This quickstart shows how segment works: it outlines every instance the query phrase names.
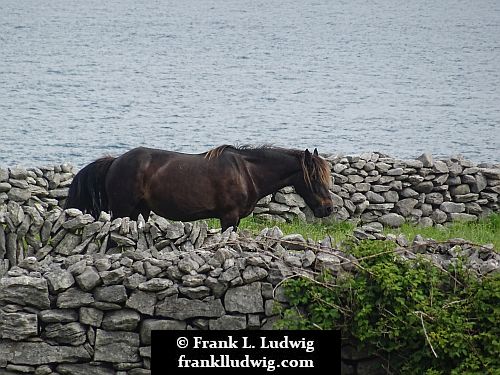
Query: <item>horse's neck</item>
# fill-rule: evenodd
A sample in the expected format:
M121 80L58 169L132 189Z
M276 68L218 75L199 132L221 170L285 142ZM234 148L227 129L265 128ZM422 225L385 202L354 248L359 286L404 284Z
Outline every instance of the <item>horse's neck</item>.
M257 191L259 198L261 198L274 192L286 186L292 185L298 174L302 172L300 164L296 156L285 154L280 154L274 155L271 154L264 158L251 158L249 161L250 166L249 167L251 176Z

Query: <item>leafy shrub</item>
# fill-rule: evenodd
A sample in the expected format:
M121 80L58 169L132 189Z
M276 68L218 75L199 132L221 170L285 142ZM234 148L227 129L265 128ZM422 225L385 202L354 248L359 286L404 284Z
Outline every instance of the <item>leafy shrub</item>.
M440 269L422 257L411 261L401 259L394 251L392 242L364 241L352 247L351 252L359 261L360 266L356 274L341 274L336 277L323 272L316 280L301 278L288 281L284 286L291 305L281 310L281 319L277 324L277 328L296 329L341 329L344 337L351 338L390 365L390 373L413 374L500 374L500 273L495 274L481 279L463 268L459 261L449 270Z

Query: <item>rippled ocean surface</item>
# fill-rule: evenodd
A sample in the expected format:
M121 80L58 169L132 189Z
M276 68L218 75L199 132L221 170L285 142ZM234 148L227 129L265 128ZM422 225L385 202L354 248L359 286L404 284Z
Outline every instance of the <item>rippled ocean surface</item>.
M201 152L221 144L271 144L295 148L318 147L319 152L357 154L366 151L381 151L397 157L416 157L426 150L436 156L463 155L476 162L500 162L500 4L499 0L388 1L277 0L269 1L219 0L150 1L130 0L54 0L43 2L32 0L0 0L0 166L37 166L68 161L80 167L105 154L117 155L139 145L186 152Z

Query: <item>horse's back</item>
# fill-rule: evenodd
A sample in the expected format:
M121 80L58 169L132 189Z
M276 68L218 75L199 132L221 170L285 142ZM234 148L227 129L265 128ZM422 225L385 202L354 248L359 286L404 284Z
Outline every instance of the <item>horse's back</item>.
M226 205L222 200L244 200L246 192L241 191L242 184L240 172L238 168L242 162L237 155L228 153L212 159L206 158L206 154L187 154L143 147L139 147L129 151L118 158L113 164L108 177L108 188L110 195L116 206L124 206L127 201L130 207L124 207L123 210L130 210L137 205L146 205L152 210L165 217L180 220L192 220L201 218L218 216L219 207Z

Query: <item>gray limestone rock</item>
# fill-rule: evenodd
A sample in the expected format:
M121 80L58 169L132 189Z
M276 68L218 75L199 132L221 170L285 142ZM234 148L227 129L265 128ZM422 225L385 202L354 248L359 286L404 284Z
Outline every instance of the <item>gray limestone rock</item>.
M449 169L446 163L442 161L435 161L434 163L433 170L434 172L439 173L449 173Z
M126 302L127 296L126 289L124 285L114 285L110 286L107 286L95 288L94 295L96 301L100 301L112 303L116 303L118 304Z
M183 321L173 320L146 319L142 321L140 329L140 334L141 344L146 345L151 345L151 330L186 330L186 322Z
M211 290L215 298L220 298L228 288L228 283L226 282L222 282L217 279L213 277L208 277L205 281L205 285L209 287Z
M93 365L89 364L59 364L56 368L57 372L62 375L115 375L115 370L111 369L98 364ZM53 372L51 371L49 374Z
M202 274L198 274L194 275L184 275L182 278L182 282L183 286L188 287L196 287L204 284L205 278L206 280L206 275Z
M164 290L172 286L173 285L172 281L168 279L158 278L154 278L139 284L138 287L139 290L147 292L156 292Z
M0 169L0 182L3 182L8 180L9 178L9 171L5 169L1 168Z
M79 310L79 317L80 317L79 321L83 324L89 325L95 327L100 327L103 319L104 313L104 312L95 308L91 307L81 307Z
M366 196L369 202L372 203L378 204L380 203L384 203L385 201L385 200L383 196L372 191L370 191L366 193Z
M335 274L339 272L341 267L340 262L341 264L341 259L331 252L319 251L316 256L316 270L328 270Z
M462 184L454 186L453 186L449 188L449 191L452 196L461 195L467 194L470 193L470 186L466 184Z
M47 340L55 342L59 344L66 344L75 346L84 344L86 340L86 329L78 322L73 322L64 324L60 323L50 324L46 326L44 332L42 333L42 337Z
M394 227L400 227L405 221L404 217L395 213L391 213L383 215L379 218L379 222L383 224L385 226Z
M156 315L171 318L178 320L183 320L196 317L219 317L225 314L225 311L220 299L205 301L194 300L183 298L178 298L174 296L165 298L164 302L161 303L156 306Z
M302 235L298 234L291 234L289 235L283 236L281 239L281 245L285 248L291 250L304 250L307 246L306 242Z
M118 246L135 246L135 241L125 236L119 234L115 232L111 232L110 237L111 240L114 241L117 245Z
M250 284L230 289L225 293L224 303L225 307L228 312L253 313L259 313L264 311L263 301L261 291L261 286L260 282L255 282Z
M479 199L479 195L474 193L467 193L469 194L457 195L455 197L455 202L460 203L464 203L471 202L475 201Z
M217 319L213 319L209 321L209 330L243 330L247 328L247 320L246 316L242 315L225 315Z
M387 173L388 176L399 176L403 175L404 171L403 168L393 168L388 170Z
M418 225L421 227L432 227L434 223L432 219L429 217L421 217L418 222Z
M255 266L247 266L243 272L242 277L245 283L250 283L266 278L268 274L268 272L263 268Z
M138 325L141 319L140 314L133 310L124 309L124 310L111 311L106 313L102 321L102 329L114 331L116 330L127 331L134 331Z
M52 198L58 199L65 198L68 196L69 188L60 188L58 189L54 189L49 191L49 196Z
M353 235L357 238L361 240L369 239L374 240L375 238L373 235L369 234L358 228L356 228L353 233Z
M444 198L442 194L438 192L432 192L434 193L430 193L426 194L425 198L425 202L429 204L438 205L442 204L444 200Z
M71 233L66 233L66 234L63 239L59 242L55 248L55 252L64 255L70 255L75 248L79 245L81 241L81 237L78 235Z
M395 191L392 190L385 192L383 195L386 202L390 203L394 203L398 202L399 198L399 194Z
M0 339L9 339L17 341L23 340L38 334L38 322L36 314L24 312L5 312L0 308Z
M414 186L413 185L413 189L417 192L422 193L428 193L432 192L434 186L432 182L430 181L424 181Z
M272 214L276 214L278 215L289 211L290 209L290 207L284 204L276 203L277 202L272 202L268 204L269 212Z
M76 311L68 309L52 309L48 310L44 310L40 311L38 315L40 320L45 323L66 323L73 322L78 320L78 314Z
M197 262L192 259L188 257L181 260L180 260L177 266L179 270L183 272L188 274L192 271L197 271L200 266ZM214 256L217 260L217 254L220 254L218 250ZM218 249L221 250L222 252L222 249Z
M447 202L443 202L440 206L440 210L446 213L460 213L465 211L465 204L461 203Z
M6 182L0 182L0 193L7 192L11 189L12 185L10 183Z
M306 206L306 204L302 197L301 197L297 194L294 193L284 194L281 192L277 192L274 197L275 201L282 204L289 206L295 206L300 207L302 208Z
M60 270L50 272L44 275L48 283L49 290L53 293L58 293L65 290L74 285L75 281L72 274L66 270L58 269Z
M411 213L411 212L417 204L418 202L419 201L413 198L406 198L399 201L395 204L396 210L398 213L405 217L408 217Z
M366 201L366 196L363 194L359 193L355 193L351 195L350 199L354 204L358 204L363 202Z
M157 298L155 294L142 291L136 291L131 294L126 303L126 306L135 310L136 310L142 314L153 315L154 313Z
M104 285L113 285L117 284L122 283L126 276L127 277L131 272L131 271L127 269L127 270L123 267L119 267L119 268L108 271L103 271L99 273Z
M471 192L476 193L478 193L484 190L487 186L487 180L485 176L481 173L477 173L473 178L473 182L470 183Z
M80 215L63 223L62 225L65 229L70 230L75 230L83 227L86 225L91 223L95 221L95 220L90 214L86 214L84 215Z
M75 280L80 288L85 291L91 291L97 286L101 284L101 279L97 271L94 267L89 266L85 267L83 272L75 276Z
M47 281L41 278L26 276L20 276L16 277L0 278L0 303L13 303L25 306L31 306L41 309L45 309L50 306L48 286Z
M433 167L434 163L432 155L428 153L425 153L423 154L417 158L417 160L422 162L422 166L426 168L430 168Z
M126 288L131 289L137 289L140 283L146 282L146 277L142 275L139 273L135 273L125 279L123 284Z
M193 287L189 287L181 286L178 288L180 293L192 299L202 299L210 295L210 288L206 286L202 285L201 286Z
M138 333L114 331L107 331L98 329L96 333L95 347L94 360L97 361L117 363L131 363L140 361L139 350L140 341Z
M94 298L93 298L92 294L84 292L76 288L73 287L59 294L57 297L56 305L60 308L77 308L88 305L94 302Z
M24 202L28 200L31 196L31 191L30 193L29 189L24 189L16 187L12 187L7 193L8 198L12 201L19 202L23 203Z
M165 234L166 238L174 240L179 238L183 236L185 232L184 231L184 224L181 222L171 222L167 227L165 231Z
M419 193L412 189L408 187L406 188L404 188L401 193L401 196L405 198L414 198L419 196Z
M83 346L54 346L44 342L14 342L0 341L0 358L14 364L35 365L43 365L49 363L64 363L87 362L91 361L91 355L87 349Z

